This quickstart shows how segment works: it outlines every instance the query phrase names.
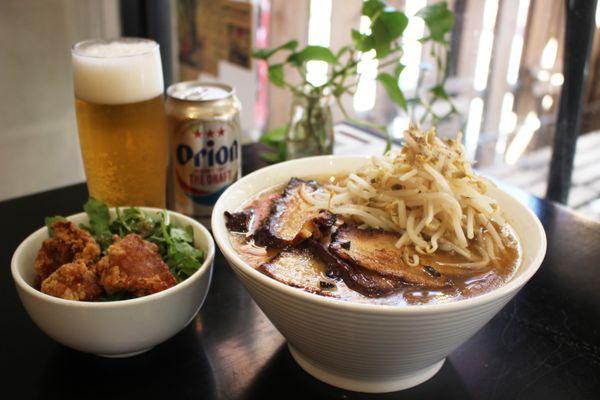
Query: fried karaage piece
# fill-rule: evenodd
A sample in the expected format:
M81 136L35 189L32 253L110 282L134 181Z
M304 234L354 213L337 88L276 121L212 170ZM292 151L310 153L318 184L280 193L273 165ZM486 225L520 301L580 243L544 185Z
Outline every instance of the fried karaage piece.
M175 285L176 280L160 256L156 245L142 239L139 235L129 234L122 239L112 244L108 249L108 255L103 257L96 266L100 279L100 283L109 294L120 292L128 292L140 297L165 290Z
M100 256L100 248L92 236L86 231L75 226L72 222L60 220L52 223L53 236L43 242L42 246L37 255L34 265L41 282L61 266L74 261L81 261L89 265L94 263Z
M91 301L95 300L102 294L103 290L99 284L97 275L93 268L89 268L83 261L79 260L72 263L65 264L58 268L43 281L41 287L42 292L52 296L69 300L84 301Z

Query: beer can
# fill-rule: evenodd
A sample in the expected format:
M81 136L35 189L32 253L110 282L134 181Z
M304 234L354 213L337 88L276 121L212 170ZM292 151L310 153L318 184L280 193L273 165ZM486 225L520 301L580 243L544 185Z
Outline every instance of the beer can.
M209 226L213 205L226 188L241 176L241 137L239 115L241 107L232 87L223 84L194 81L186 81L169 86L167 93L166 107L171 154L170 163L169 206L176 211L192 217Z

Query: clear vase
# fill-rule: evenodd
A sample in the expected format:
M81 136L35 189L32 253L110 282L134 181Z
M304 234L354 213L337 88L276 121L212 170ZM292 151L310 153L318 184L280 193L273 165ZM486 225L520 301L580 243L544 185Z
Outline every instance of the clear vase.
M334 138L332 115L330 104L330 97L326 95L320 95L294 94L290 120L287 131L286 156L287 159L293 159L311 156L332 154L333 150Z

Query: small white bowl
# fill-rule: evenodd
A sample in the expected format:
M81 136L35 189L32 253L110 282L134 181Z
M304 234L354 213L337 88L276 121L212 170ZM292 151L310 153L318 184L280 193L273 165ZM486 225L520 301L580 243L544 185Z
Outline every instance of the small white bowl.
M210 285L215 249L213 240L208 230L197 221L178 213L169 211L171 222L177 226L191 225L194 231L195 247L206 251L206 258L202 266L192 275L182 282L164 291L143 297L128 300L107 302L83 302L61 299L47 295L34 288L36 276L34 261L43 241L48 238L47 228L43 227L34 232L19 245L12 258L11 269L19 296L27 312L40 329L56 341L74 349L107 357L127 357L142 353L173 336L185 327L195 316L205 300ZM67 218L76 224L87 223L88 219L86 213L78 213ZM161 212L159 209L140 207L146 213L155 214ZM111 214L114 218L114 209Z
M504 191L493 187L489 193L497 199L509 222L515 230L523 246L523 261L515 276L505 285L486 294L463 300L440 304L401 306L358 304L312 294L286 285L268 277L248 265L232 248L223 215L225 211L236 210L249 198L262 190L285 182L293 176L306 177L340 174L355 170L367 161L369 157L349 156L322 156L295 160L267 167L242 178L225 191L215 205L212 217L212 231L216 242L231 266L261 309L287 340L291 354L303 369L318 379L344 389L363 392L390 392L415 386L430 378L441 368L446 356L464 342L492 318L523 286L539 268L546 251L546 237L541 224L532 212Z

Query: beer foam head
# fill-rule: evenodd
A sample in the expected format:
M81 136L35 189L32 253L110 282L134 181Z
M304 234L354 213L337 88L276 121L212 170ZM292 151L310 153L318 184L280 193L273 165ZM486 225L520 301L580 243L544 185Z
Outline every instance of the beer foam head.
M92 103L103 104L124 104L143 101L154 98L163 93L163 79L159 48L156 42L144 39L138 39L121 38L114 40L95 40L82 42L75 45L72 50L72 59L74 78L74 88L76 97Z

